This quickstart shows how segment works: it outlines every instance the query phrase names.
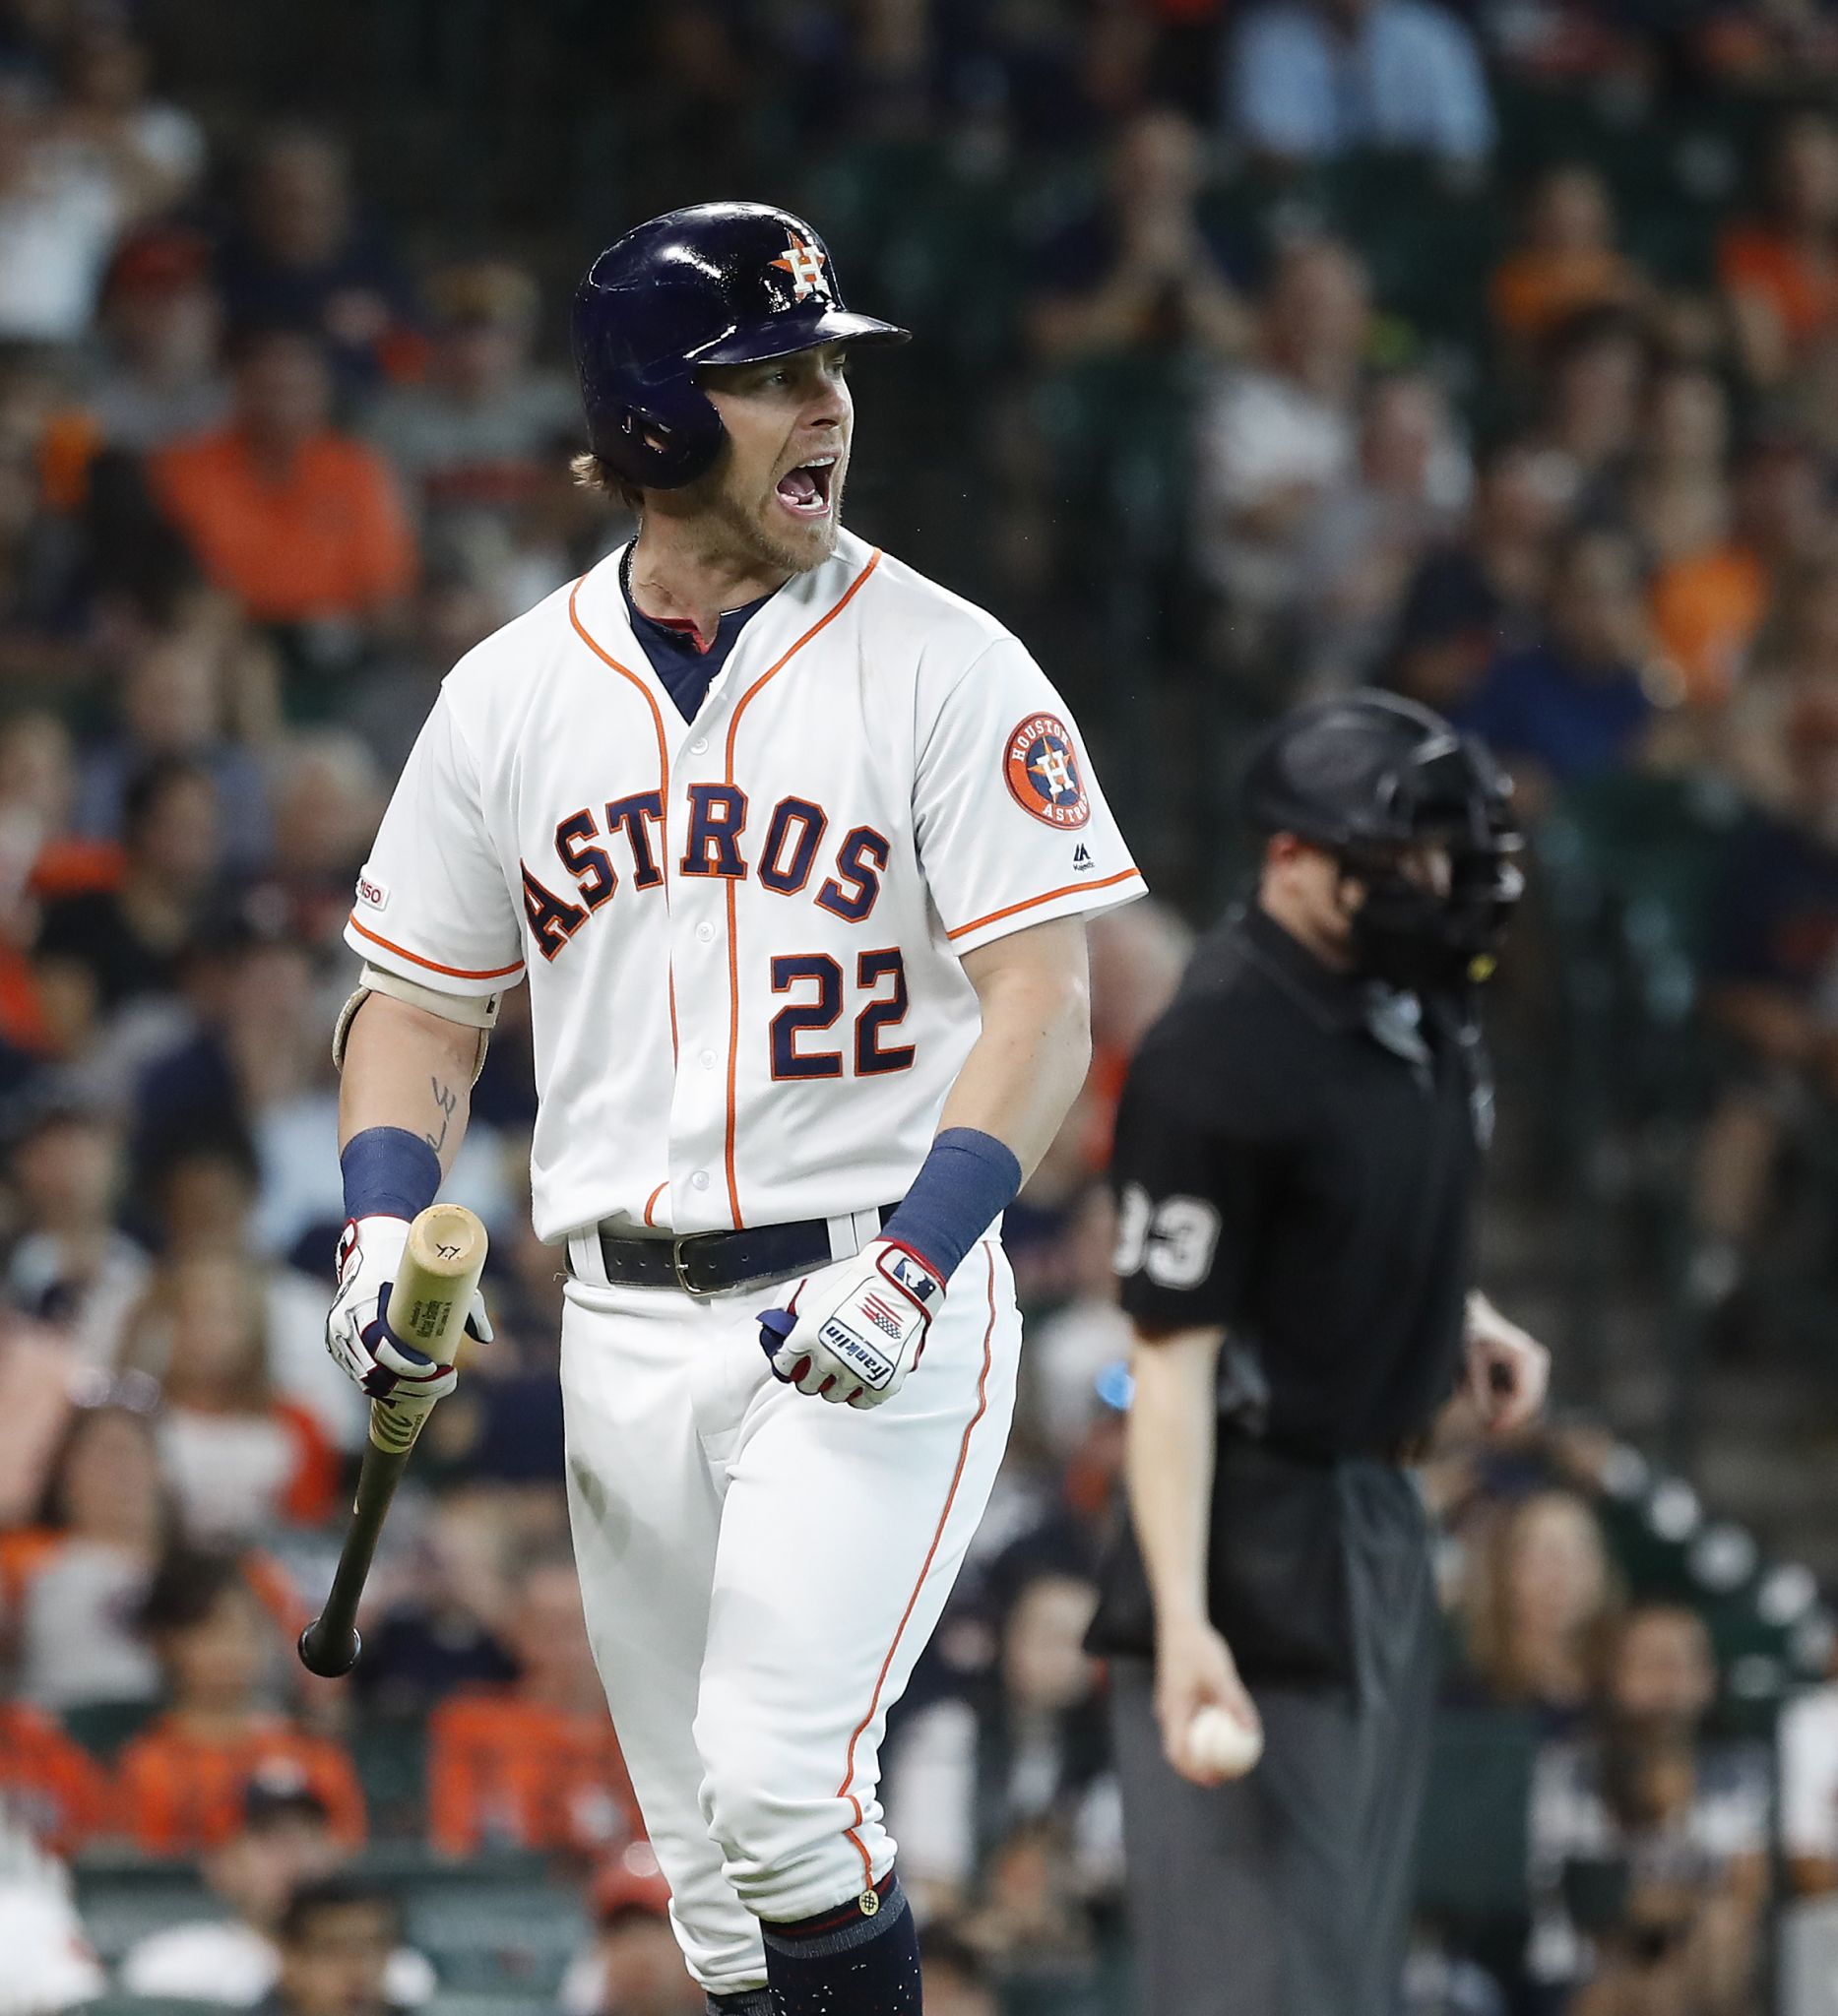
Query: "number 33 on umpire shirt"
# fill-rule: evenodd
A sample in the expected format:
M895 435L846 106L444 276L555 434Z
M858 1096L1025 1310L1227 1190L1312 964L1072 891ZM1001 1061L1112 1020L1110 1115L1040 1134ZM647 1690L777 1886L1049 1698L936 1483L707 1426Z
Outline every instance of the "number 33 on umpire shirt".
M691 1232L830 1216L901 1195L924 1157L945 1097L980 1028L976 997L958 963L967 952L1030 924L1124 903L1143 889L1064 705L1021 644L983 613L845 533L832 559L792 580L751 617L692 722L683 721L631 631L614 557L472 651L453 670L405 769L360 880L347 940L372 964L450 993L490 995L529 976L540 1109L533 1152L534 1226L549 1241L599 1221Z
M1474 1277L1474 1214L1490 1100L1478 1027L1459 1005L1393 994L1327 970L1254 904L1202 940L1177 997L1136 1053L1118 1111L1112 1173L1119 1195L1118 1269L1123 1309L1147 1331L1225 1326L1236 1400L1251 1400L1239 1428L1314 1458L1381 1453L1420 1436L1454 1390L1463 1360L1466 1297Z

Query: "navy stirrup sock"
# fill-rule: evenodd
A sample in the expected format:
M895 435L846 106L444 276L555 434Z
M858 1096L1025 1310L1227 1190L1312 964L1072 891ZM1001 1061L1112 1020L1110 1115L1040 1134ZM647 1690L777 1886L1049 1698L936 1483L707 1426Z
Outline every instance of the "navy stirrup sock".
M754 1990L722 1996L711 1995L706 1998L707 2016L773 2016L771 1997L769 1990Z
M916 1922L895 1873L891 1873L869 1894L827 1913L792 1923L762 1925L773 2016L921 2016L920 1966ZM871 1895L877 1902L871 1915L863 1913L860 1903Z

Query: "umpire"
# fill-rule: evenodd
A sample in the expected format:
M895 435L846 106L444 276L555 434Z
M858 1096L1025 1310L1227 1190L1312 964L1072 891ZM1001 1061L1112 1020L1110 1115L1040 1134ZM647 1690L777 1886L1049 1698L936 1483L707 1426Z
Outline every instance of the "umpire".
M1108 1559L1093 1647L1111 1658L1113 1732L1124 1800L1130 1902L1145 2016L1393 2016L1408 1925L1411 1861L1432 1712L1434 1603L1426 1518L1407 1467L1436 1438L1516 1428L1542 1406L1548 1356L1473 1290L1475 1199L1492 1102L1474 999L1521 884L1504 784L1484 750L1423 707L1372 691L1293 712L1257 747L1245 778L1245 812L1264 842L1256 897L1201 942L1176 999L1141 1045L1122 1099L1115 1148L1121 1297L1134 1329L1126 1529ZM1195 1713L1212 1706L1262 1733L1264 1755L1246 1777L1224 1783L1188 1745Z

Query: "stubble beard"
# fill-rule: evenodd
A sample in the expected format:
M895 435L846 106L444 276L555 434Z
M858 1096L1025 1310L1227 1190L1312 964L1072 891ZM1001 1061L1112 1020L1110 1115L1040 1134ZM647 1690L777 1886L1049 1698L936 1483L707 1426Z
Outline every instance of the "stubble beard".
M780 527L772 521L779 508L769 493L763 506L736 495L727 479L727 471L720 472L709 504L711 515L748 555L770 567L797 575L814 569L833 556L840 532L845 466L839 463L830 497L830 510L824 518L799 531Z

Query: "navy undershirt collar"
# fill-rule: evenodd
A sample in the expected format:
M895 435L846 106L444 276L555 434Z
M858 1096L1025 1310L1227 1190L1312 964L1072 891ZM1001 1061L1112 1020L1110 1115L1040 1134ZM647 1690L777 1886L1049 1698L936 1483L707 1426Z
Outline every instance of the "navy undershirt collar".
M652 667L686 722L693 722L716 676L720 673L748 620L773 598L777 590L720 616L716 634L704 649L693 627L687 621L675 622L657 619L640 610L632 595L630 583L631 551L629 547L619 565L619 580L632 629Z

